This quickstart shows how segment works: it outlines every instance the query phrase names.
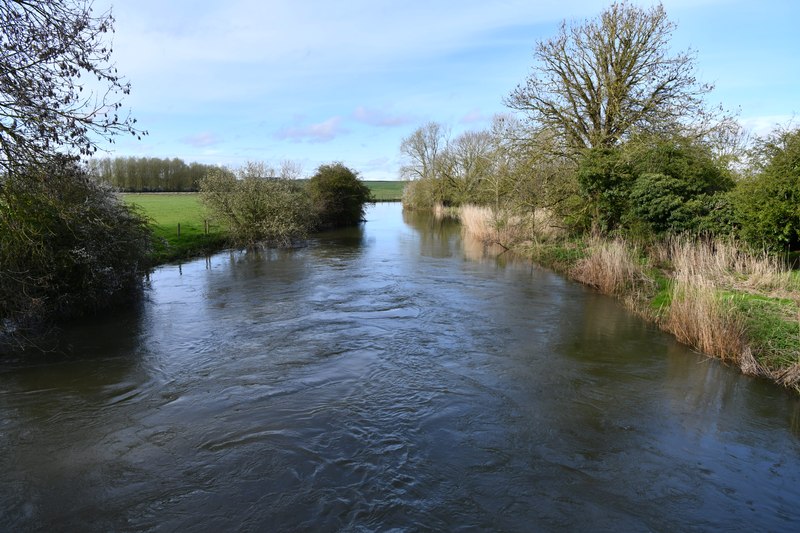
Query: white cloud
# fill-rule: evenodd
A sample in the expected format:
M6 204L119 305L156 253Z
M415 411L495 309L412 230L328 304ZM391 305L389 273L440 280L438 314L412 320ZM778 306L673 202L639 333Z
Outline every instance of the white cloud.
M472 124L488 120L489 119L476 108L465 115L460 119L460 124Z
M341 117L336 116L319 123L307 125L296 125L285 127L280 130L276 133L276 138L284 140L320 142L327 142L348 131L341 126Z
M792 115L770 115L768 116L758 116L742 118L739 121L746 130L757 136L764 136L769 134L777 128L789 125L796 121L797 117Z
M222 140L215 134L211 132L203 132L182 138L182 142L196 148L207 148L219 144Z
M380 110L370 109L359 105L353 113L353 117L358 121L372 126L385 127L393 127L405 125L412 122L413 118L408 115L399 114L395 115Z

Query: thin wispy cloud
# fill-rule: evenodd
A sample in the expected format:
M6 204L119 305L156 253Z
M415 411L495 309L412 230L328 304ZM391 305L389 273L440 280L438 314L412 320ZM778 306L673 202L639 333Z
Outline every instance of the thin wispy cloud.
M490 118L486 116L479 110L476 109L471 111L462 117L459 122L467 125L486 121Z
M217 135L211 132L203 132L188 136L181 139L183 143L196 148L208 148L219 144L223 141Z
M294 125L282 128L276 134L276 138L283 140L319 142L325 142L330 141L338 136L348 132L341 125L341 117L336 116L328 119L322 122L306 125Z
M358 121L368 125L380 127L393 127L400 126L412 123L414 119L410 115L396 114L391 114L381 110L370 109L359 105L353 113L353 118Z

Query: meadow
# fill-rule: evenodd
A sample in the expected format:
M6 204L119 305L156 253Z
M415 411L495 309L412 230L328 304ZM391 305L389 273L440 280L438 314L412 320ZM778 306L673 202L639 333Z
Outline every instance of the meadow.
M198 193L125 193L121 196L127 204L135 206L149 221L154 235L154 262L159 263L173 261L219 250L225 246L227 239L227 228L212 218L201 203ZM405 181L363 181L371 190L375 201L400 201Z
M400 201L402 198L403 189L406 183L405 181L363 181L363 183L369 187L372 192L374 199L378 201Z
M200 202L198 193L126 193L121 196L125 202L136 207L137 210L147 218L154 235L154 262L162 263L217 250L224 246L227 239L227 229L212 219Z

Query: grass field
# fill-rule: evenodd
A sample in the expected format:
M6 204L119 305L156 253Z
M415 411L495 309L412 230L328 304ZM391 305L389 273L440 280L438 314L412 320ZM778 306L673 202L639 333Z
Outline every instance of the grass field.
M150 224L156 239L154 260L159 263L171 261L215 251L224 247L227 239L227 229L212 218L201 204L197 193L127 193L122 196L126 204L135 205L150 220ZM379 201L400 201L405 182L395 181L364 181L372 192L375 199ZM206 221L209 225L206 235ZM177 232L180 223L180 236Z
M379 201L401 201L403 189L406 183L405 181L364 181L363 183L367 185L372 192L374 198Z
M208 216L199 201L199 196L195 193L128 193L123 195L124 202L134 205L148 218L155 237L155 260L160 263L217 250L224 246L227 238L227 230ZM204 233L208 222L208 234ZM180 225L180 235L178 235L178 225Z

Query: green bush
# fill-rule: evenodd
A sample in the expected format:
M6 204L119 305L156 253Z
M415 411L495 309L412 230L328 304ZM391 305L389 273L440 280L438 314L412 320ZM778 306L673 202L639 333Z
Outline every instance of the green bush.
M341 163L336 163L320 166L315 174L308 183L307 188L318 222L323 227L336 227L356 225L363 220L366 204L372 200L371 190L359 180L356 173Z
M628 197L633 177L630 165L624 160L623 155L619 149L611 148L595 148L586 152L580 162L577 175L579 184L586 201L587 214L592 228L606 232L613 230L620 224L628 206Z
M236 244L251 247L263 244L278 246L288 246L296 241L305 239L315 223L308 195L302 187L292 180L262 176L249 172L256 165L249 165L240 173L242 177L238 179L228 172L213 172L200 183L201 200L212 212L228 226L231 237Z
M133 296L141 288L142 278L148 267L151 239L146 220L130 207L121 202L111 189L92 180L85 169L69 158L57 157L45 166L27 169L20 173L0 177L0 333L12 334L57 318L71 318L103 309Z
M760 141L751 155L756 163L752 176L738 184L732 195L733 201L742 238L757 247L777 251L800 250L800 128L789 131L779 131Z

